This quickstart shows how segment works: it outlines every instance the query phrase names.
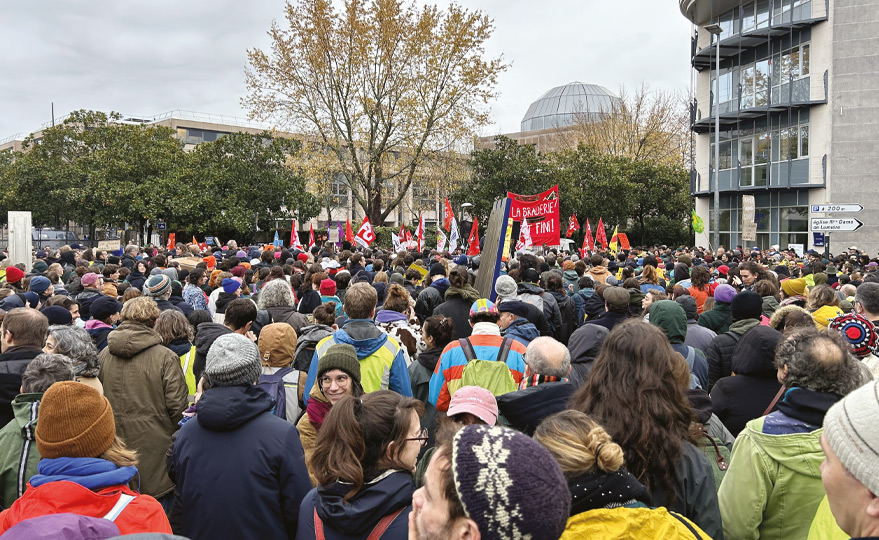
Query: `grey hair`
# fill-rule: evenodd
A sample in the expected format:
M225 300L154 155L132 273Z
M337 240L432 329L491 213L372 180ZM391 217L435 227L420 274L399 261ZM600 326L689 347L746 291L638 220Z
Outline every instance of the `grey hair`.
M72 360L66 356L59 354L42 353L34 358L22 374L22 393L43 393L53 384L61 381L69 381L75 379L74 369Z
M860 303L867 312L873 314L879 314L879 283L865 282L856 288L855 301Z
M779 369L787 366L788 372L783 381L787 388L798 387L820 392L828 392L844 396L860 386L862 381L858 361L851 355L847 346L837 333L820 332L814 328L804 328L793 332L780 342L776 350L775 365Z
M77 376L97 377L99 372L98 351L89 334L85 329L73 326L54 325L49 327L48 332L55 341L54 353L66 356L72 360L74 371Z
M285 306L290 307L295 305L293 294L289 285L285 279L274 279L266 284L260 292L258 302L259 309L265 309L271 307Z
M139 246L135 245L129 245L125 247L124 252L126 254L131 254L136 253L140 250Z
M533 373L548 376L562 378L567 377L570 370L571 360L570 350L561 343L551 337L545 336L541 336L532 341L526 348L526 354L527 364Z

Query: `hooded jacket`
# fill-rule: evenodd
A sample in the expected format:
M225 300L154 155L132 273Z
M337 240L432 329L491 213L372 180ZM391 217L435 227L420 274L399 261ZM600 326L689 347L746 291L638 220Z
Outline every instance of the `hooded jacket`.
M781 338L781 333L770 327L758 325L746 332L735 346L731 361L731 366L735 376L721 378L714 386L711 393L713 411L733 435L737 436L744 429L747 422L762 415L782 386L777 380L777 372L774 362L776 344Z
M762 296L762 312L763 316L771 319L774 314L779 307L779 302L772 296Z
M433 282L418 294L417 300L414 310L420 322L423 324L424 320L432 315L435 308L443 302L445 293L450 286L450 281L444 277Z
M308 371L316 347L319 342L326 337L331 335L336 331L330 326L318 324L313 324L302 328L301 333L298 338L295 352L293 365L294 369L304 372Z
M28 346L13 346L0 355L0 424L5 425L15 417L13 410L12 402L19 393L22 384L21 375L33 359L43 352L40 348Z
M304 499L299 512L299 530L295 538L303 540L315 538L314 516L316 512L323 524L324 537L328 540L365 540L373 529L383 517L401 510L400 514L394 519L381 538L388 540L404 540L408 538L408 522L415 485L414 479L410 473L401 471L389 471L367 483L348 501L344 501L344 495L352 488L350 484L336 483L318 487L310 491Z
M254 538L280 540L292 539L296 532L300 503L311 487L297 430L293 425L269 413L274 403L273 399L260 388L252 385L210 388L199 401L197 419L185 423L174 446L170 471L177 484L175 491L175 511L179 511L179 522L172 524L176 533L193 538Z
M551 328L554 336L558 332L562 325L561 313L557 302L554 296L537 285L533 283L522 282L518 284L517 293L517 298L523 301L534 305L543 311L545 317Z
M219 323L206 322L199 325L195 339L196 353L193 366L193 372L196 379L200 378L204 371L206 363L206 357L211 345L219 336L233 332L229 328Z
M555 334L556 339L567 346L570 336L578 326L576 318L577 314L577 308L575 300L570 296L563 292L555 291L548 291L555 299L558 305L561 318L561 325L557 330Z
M365 393L373 392L382 389L395 391L404 396L411 397L411 387L404 355L400 343L380 330L371 319L354 319L346 322L343 327L319 342L316 349L309 368L303 395L309 396L316 379L319 359L329 347L337 343L349 344L355 348L361 367L361 384Z
M525 318L520 317L510 323L508 327L502 331L502 335L513 338L514 339L526 347L530 344L530 342L539 337L539 333L536 327Z
M579 277L575 270L564 270L563 273L563 279L564 287L569 296L573 296L575 294L579 291Z
M714 331L718 336L728 331L733 321L732 316L731 303L716 301L714 308L699 315L698 323L702 326Z
M578 514L568 519L565 530L560 540L578 540L588 538L615 539L643 538L691 540L707 538L706 534L694 523L680 514L673 515L665 508L650 508L642 505L638 507L625 506L610 508L599 508Z
M776 540L806 537L818 506L825 494L821 478L820 468L824 455L819 442L822 428L811 432L780 435L764 433L765 416L750 421L738 437L732 451L730 466L720 487L718 495L725 537L730 540L755 539Z
M573 333L569 341L568 348L571 355L571 371L569 377L572 384L577 388L585 383L594 361L600 351L602 345L609 333L608 329L602 326L590 324L584 325Z
M687 319L683 307L671 300L663 300L653 304L650 308L650 324L659 327L667 337L672 348L686 359L692 376L697 380L699 387L704 388L708 385L708 364L702 352L684 344L687 333ZM696 386L691 384L691 388Z
M99 375L106 397L113 408L117 435L138 454L141 492L160 498L171 492L174 487L165 470L165 453L171 442L171 435L176 431L183 412L188 404L188 390L178 355L162 345L162 339L155 330L139 323L126 321L108 335L108 345L99 355L101 367Z
M497 402L500 414L509 422L512 427L532 437L539 423L549 416L566 409L568 402L576 389L569 381L556 381L554 382L547 382L509 393L497 397Z
M453 322L453 339L459 339L471 336L472 327L469 323L469 310L473 303L480 298L478 291L471 286L468 285L463 288L449 287L445 293L445 301L433 309L433 315L441 315L451 318Z
M593 278L593 283L606 283L607 278L611 275L607 268L604 266L595 266L586 272Z
M711 392L714 385L719 379L732 375L732 357L736 344L747 331L756 326L760 325L760 320L750 318L736 321L730 325L730 330L717 336L705 352L708 364L708 391Z
M17 396L11 403L16 417L0 430L0 498L0 507L7 508L24 493L27 483L32 476L37 473L37 468L40 458L35 437L35 433L40 401L43 393L28 393Z
M295 307L289 306L275 306L266 308L265 312L269 314L272 323L277 323L284 322L288 324L299 334L304 327L309 325L309 320L307 316L297 311Z

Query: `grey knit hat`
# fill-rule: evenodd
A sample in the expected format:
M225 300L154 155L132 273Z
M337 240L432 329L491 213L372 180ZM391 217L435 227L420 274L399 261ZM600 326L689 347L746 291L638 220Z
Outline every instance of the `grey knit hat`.
M216 386L230 386L248 384L252 384L257 381L261 373L260 355L257 345L243 334L229 333L218 337L211 346L207 354L206 361L205 374L211 383Z
M162 297L171 287L171 280L167 275L161 274L151 275L142 288L144 296L153 297Z
M823 433L829 445L847 471L851 474L872 493L879 494L879 425L875 422L879 414L879 381L873 381L853 391L831 407L825 416Z
M479 425L469 425L460 430L454 437L452 445L452 468L456 491L461 501L465 514L477 524L482 537L489 540L499 540L513 538L530 538L534 540L557 540L564 531L571 507L570 493L561 469L548 450L528 436L508 428ZM524 462L543 464L539 472L523 466Z
M495 291L499 298L511 298L516 296L517 289L517 285L514 279L508 275L500 275L495 283Z

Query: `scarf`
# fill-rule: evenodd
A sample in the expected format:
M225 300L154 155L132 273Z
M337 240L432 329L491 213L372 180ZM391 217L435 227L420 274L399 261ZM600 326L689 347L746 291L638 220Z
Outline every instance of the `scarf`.
M464 287L460 288L450 286L445 293L445 299L447 300L455 296L459 297L466 302L471 304L480 298L479 292L467 283Z
M471 335L493 335L500 336L501 334L499 326L495 323L491 322L479 322L473 325Z
M523 377L519 385L519 390L523 390L527 388L550 382L568 382L569 378L564 378L535 374L528 377Z
M840 400L841 396L834 393L819 392L802 388L794 387L786 392L781 402L777 406L779 411L788 416L807 423L818 428L823 425L824 417L831 406Z
M82 458L62 457L53 459L44 458L39 461L38 468L38 474L31 478L30 483L33 487L38 487L44 484L57 481L70 481L92 490L97 490L112 486L125 485L138 473L137 468L132 466L119 467L109 461L98 458Z
M607 474L600 472L590 472L568 479L568 486L572 496L571 516L591 510L602 508L615 508L638 501L651 506L651 497L646 488L630 473L624 468L620 468L615 472Z
M324 421L332 406L330 403L317 400L318 399L309 399L309 400L306 410L309 420L315 428L316 432L320 430Z

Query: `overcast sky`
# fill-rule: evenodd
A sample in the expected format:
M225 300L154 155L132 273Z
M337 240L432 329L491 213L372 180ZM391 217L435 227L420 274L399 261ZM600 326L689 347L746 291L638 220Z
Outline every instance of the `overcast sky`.
M81 108L150 116L175 109L247 117L238 102L245 90L243 76L247 48L268 46L266 31L274 18L283 19L283 1L273 0L238 2L212 0L125 2L100 0L29 1L7 0L0 11L0 140L19 132L28 132L51 120L50 105L54 100L56 117ZM520 122L529 104L550 88L576 80L601 85L616 93L621 84L631 88L644 82L657 89L686 91L690 83L689 51L690 23L681 15L676 1L640 0L460 0L463 6L484 11L495 20L496 31L487 47L491 56L502 54L511 67L499 78L499 99L491 105L494 124L485 129L483 135L518 131Z

